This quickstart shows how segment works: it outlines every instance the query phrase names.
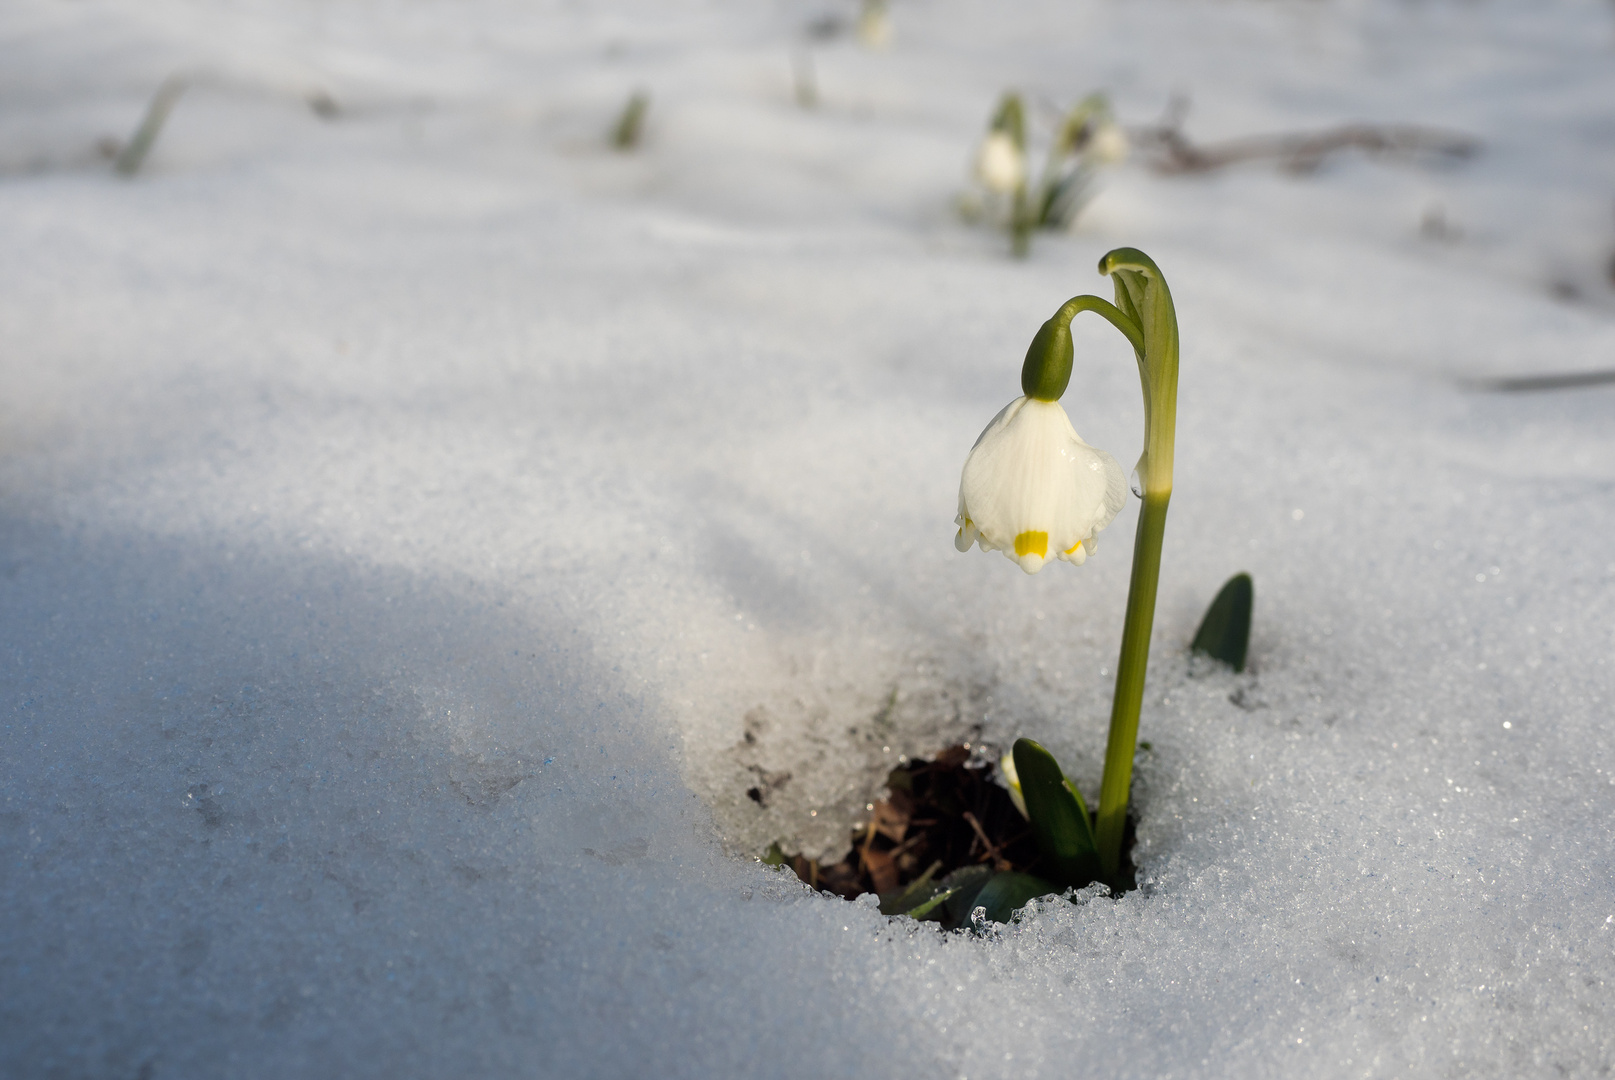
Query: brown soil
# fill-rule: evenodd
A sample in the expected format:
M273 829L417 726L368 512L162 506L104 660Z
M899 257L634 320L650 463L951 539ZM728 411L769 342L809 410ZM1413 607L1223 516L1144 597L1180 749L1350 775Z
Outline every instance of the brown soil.
M965 746L952 746L928 761L915 759L889 773L887 798L873 803L869 821L852 829L852 848L841 861L827 865L800 855L786 856L775 844L764 861L789 864L800 879L816 889L831 892L850 900L865 892L889 896L925 875L938 882L959 868L983 864L997 871L1019 871L1045 877L1029 824L1015 807L1006 789L997 783L995 762L976 757ZM1130 819L1124 842L1125 888L1133 888L1131 857L1133 831Z

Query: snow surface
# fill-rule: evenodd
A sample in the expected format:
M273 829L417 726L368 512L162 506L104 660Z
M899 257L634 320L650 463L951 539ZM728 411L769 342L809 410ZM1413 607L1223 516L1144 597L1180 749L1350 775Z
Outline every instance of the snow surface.
M1475 390L1474 378L1610 367L1615 18L1608 3L1097 0L995 5L896 0L888 51L804 36L821 5L10 0L0 11L0 659L0 1074L43 1077L534 1076L1606 1076L1615 1065L1615 755L1609 730L1615 575L1615 387L1511 395ZM1070 294L1109 289L1092 266L1121 243L1151 252L1173 284L1184 337L1179 453L1136 792L1142 889L1118 900L1052 901L988 936L949 935L811 892L749 857L773 839L830 852L899 755L1031 734L1096 790L1136 503L1105 533L1093 560L1027 578L998 555L959 557L950 544L959 465L981 427L1010 397L1030 334ZM1011 85L1052 106L1104 88L1127 124L1150 123L1177 89L1193 97L1186 131L1201 140L1362 120L1443 124L1485 139L1480 158L1444 169L1342 156L1305 179L1255 165L1190 179L1119 168L1069 237L1041 237L1023 264L949 210L996 95ZM1139 442L1139 397L1126 345L1101 322L1078 320L1078 373L1065 403L1083 437L1129 462ZM1182 652L1215 588L1242 568L1257 580L1251 672L1193 672ZM158 82L177 71L191 82L139 177L112 177L95 140L132 132ZM626 156L604 146L617 109L640 86L652 94L645 145ZM811 48L821 107L793 104L792 53ZM323 91L342 111L322 121L307 100Z

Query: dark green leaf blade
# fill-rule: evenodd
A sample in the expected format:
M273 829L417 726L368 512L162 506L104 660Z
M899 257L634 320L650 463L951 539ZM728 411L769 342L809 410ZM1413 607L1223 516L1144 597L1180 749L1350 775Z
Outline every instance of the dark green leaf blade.
M1241 572L1229 579L1219 592L1209 608L1192 643L1192 651L1205 654L1232 666L1236 672L1243 672L1246 662L1253 601L1253 583L1249 574Z
M987 918L995 922L1008 923L1013 915L1031 900L1041 896L1059 893L1061 889L1048 881L1030 874L1010 871L996 874L985 884L975 898L971 908L984 907Z
M976 897L993 874L992 869L984 864L958 868L943 879L942 886L952 890L946 901L947 918L943 921L950 927L956 927L967 924L970 912L975 905Z
M1050 753L1034 740L1021 738L1013 746L1013 756L1035 841L1046 862L1050 877L1061 885L1083 885L1100 877L1100 865L1090 819L1082 802Z
M1093 819L1080 792L1067 778L1064 782L1065 787L1076 803L1081 813L1082 820L1091 823Z

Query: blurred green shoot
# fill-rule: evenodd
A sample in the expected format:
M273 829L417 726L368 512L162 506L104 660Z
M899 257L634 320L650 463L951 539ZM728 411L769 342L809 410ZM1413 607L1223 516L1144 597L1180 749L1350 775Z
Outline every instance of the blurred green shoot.
M139 126L129 141L118 154L114 163L115 172L124 177L132 177L137 173L159 135L172 109L188 85L180 76L171 76L162 83L152 98Z
M989 194L1009 200L1008 212L996 215L1011 236L1013 254L1023 256L1029 252L1032 233L1038 230L1062 230L1070 226L1090 196L1099 167L1123 160L1127 151L1127 139L1115 122L1108 98L1100 93L1091 94L1072 107L1061 119L1037 183L1029 185L1029 156L1024 105L1019 95L1008 91L1001 99L977 156L976 177Z
M650 103L649 92L642 90L635 90L630 96L612 130L611 143L617 150L626 151L636 148L642 139L645 119Z

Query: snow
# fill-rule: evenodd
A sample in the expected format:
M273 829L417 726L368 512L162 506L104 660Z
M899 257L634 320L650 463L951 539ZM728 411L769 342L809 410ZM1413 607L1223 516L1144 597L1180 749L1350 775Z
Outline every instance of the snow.
M1607 368L1615 343L1611 9L1604 3L1199 2L895 3L889 50L802 36L822 7L803 5L15 1L0 11L0 709L0 1073L37 1076L1368 1076L1596 1076L1615 1066L1615 757L1609 732L1615 388L1489 394L1473 379ZM1048 744L1091 798L1097 786L1137 502L1106 531L1087 566L1025 574L951 545L959 466L980 429L1012 396L1030 334L1071 294L1109 291L1093 264L1122 243L1149 251L1172 282L1184 339L1177 467L1136 787L1141 891L1041 904L1017 925L952 937L809 891L750 858L772 840L830 852L900 755L1028 735ZM1196 140L1368 120L1446 125L1486 140L1478 159L1446 168L1340 157L1305 179L1253 165L1194 179L1115 169L1071 236L1039 237L1027 262L950 214L987 115L1007 86L1058 104L1104 88L1126 124L1148 124L1183 89ZM1079 317L1070 414L1083 438L1131 462L1142 420L1130 355L1108 326ZM1194 671L1182 651L1218 585L1247 568L1257 584L1250 672ZM94 142L132 132L158 82L179 71L190 84L138 178L114 178ZM645 145L629 156L604 146L616 112L638 87L652 94ZM791 54L811 47L821 107L794 105ZM1460 232L1446 241L1419 233L1432 207ZM307 105L322 91L342 110L323 121ZM744 793L772 777L766 808Z

